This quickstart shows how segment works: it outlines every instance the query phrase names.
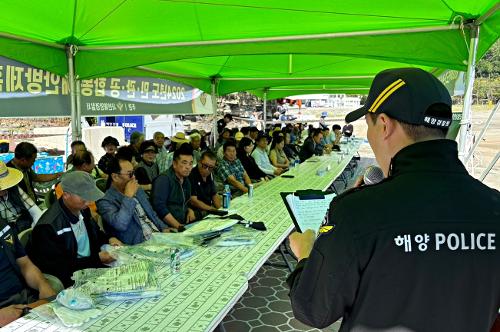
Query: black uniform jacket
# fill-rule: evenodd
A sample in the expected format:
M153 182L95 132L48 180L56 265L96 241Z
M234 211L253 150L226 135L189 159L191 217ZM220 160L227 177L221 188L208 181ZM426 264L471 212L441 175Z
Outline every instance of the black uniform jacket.
M70 222L77 222L79 218L75 216L65 207L61 198L52 205L42 216L37 223L32 233L31 240L28 246L28 255L35 265L39 267L42 272L57 276L66 288L73 284L71 277L75 271L87 268L94 268L105 267L101 262L99 257L100 247L104 244L108 243L109 237L100 230L96 222L92 219L88 208L81 211L88 234L91 255L88 257L78 258L78 248L76 239L72 230Z
M457 157L456 142L449 140L434 140L411 145L398 152L391 162L390 176L381 183L352 190L335 198L331 203L326 225L322 227L309 259L303 259L289 278L291 303L295 317L307 324L319 328L326 327L342 317L341 331L361 331L472 332L489 332L500 307L500 193L471 177Z
M299 157L301 162L302 162L308 159L314 155L320 155L324 154L322 149L319 145L314 142L313 138L309 137L304 141L304 143L299 153Z

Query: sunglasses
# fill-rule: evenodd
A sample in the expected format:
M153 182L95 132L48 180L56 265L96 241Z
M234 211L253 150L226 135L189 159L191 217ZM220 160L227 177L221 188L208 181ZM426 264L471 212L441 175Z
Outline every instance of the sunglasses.
M203 163L201 163L202 168L203 168L207 170L211 171L216 167L214 166L210 166Z

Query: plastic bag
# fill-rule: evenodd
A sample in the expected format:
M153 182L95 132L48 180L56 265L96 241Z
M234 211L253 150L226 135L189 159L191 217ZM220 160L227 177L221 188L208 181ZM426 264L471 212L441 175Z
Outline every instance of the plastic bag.
M123 265L132 263L135 259L135 258L130 255L126 252L125 246L113 246L108 244L104 244L106 245L101 246L101 251L106 251L116 260L110 263L106 263L105 265L111 267L117 267Z
M72 288L67 289L63 290L58 294L56 298L57 302L67 308L74 310L81 310L90 309L95 307L94 303L92 299L89 295L82 292L76 289Z
M75 310L69 309L63 306L57 304L53 304L53 310L56 315L66 327L76 327L80 326L84 324L91 319L99 317L102 313L102 311L98 309Z
M43 320L55 324L61 323L67 327L77 327L82 325L94 318L99 317L102 313L102 311L97 309L75 310L72 310L65 307L56 302L46 304L36 307L30 311L35 314Z
M149 261L135 261L132 263L113 268L103 269L86 269L74 272L72 278L75 282L75 288L84 293L95 296L101 296L112 300L121 299L132 299L157 296L162 294L158 284L153 263Z

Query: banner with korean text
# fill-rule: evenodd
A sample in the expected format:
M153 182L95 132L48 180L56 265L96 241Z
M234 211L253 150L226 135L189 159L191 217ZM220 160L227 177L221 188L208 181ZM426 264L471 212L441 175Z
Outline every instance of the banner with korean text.
M80 85L80 103L82 116L123 115L181 114L213 114L211 96L196 88L183 84L167 80L145 77L121 77L117 78L100 78L78 81ZM0 57L0 117L70 116L70 97L69 86L67 78L3 57Z

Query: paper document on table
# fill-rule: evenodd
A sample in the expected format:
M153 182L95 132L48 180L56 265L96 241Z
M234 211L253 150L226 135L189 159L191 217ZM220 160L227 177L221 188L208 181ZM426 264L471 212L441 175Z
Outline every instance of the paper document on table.
M286 195L286 200L288 205L293 214L301 232L305 232L306 230L310 229L317 233L325 217L331 202L336 195L333 193L324 195L324 198L310 199L302 199L298 196L293 194Z

